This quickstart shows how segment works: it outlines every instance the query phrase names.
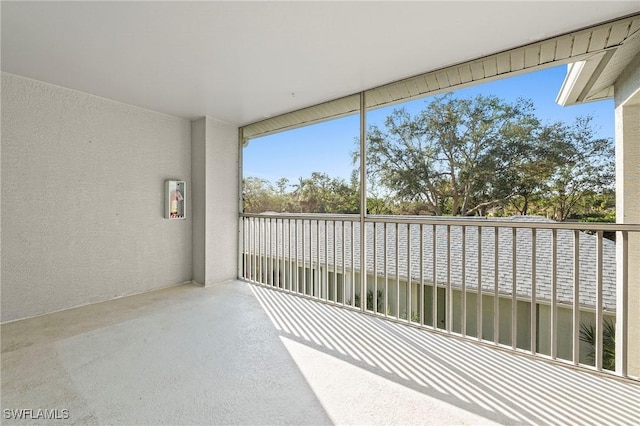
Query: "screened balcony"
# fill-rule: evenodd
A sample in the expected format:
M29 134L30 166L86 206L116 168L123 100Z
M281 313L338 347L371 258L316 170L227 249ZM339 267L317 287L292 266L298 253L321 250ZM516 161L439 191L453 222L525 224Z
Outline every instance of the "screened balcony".
M357 136L352 119L350 138L360 143L353 154L357 167L352 176L359 204L355 215L292 214L284 207L279 214L267 209L241 213L238 276L247 281L429 331L452 336L529 356L624 378L639 379L638 317L640 226L633 206L637 206L637 181L633 171L638 145L638 109L640 94L631 79L637 74L639 39L637 16L620 20L380 86L353 95L253 123L239 129L242 146L247 147L253 139L350 116L358 117ZM383 216L369 213L370 184L380 185L369 172L385 173L378 158L372 158L369 120L378 109L561 64L571 64L555 101L562 106L613 98L615 102L615 213L618 223L564 223L533 217L499 219L443 217L433 203L431 216ZM375 135L384 138L396 131L397 142L392 146L399 154L388 162L427 186L430 179L422 179L423 170L404 161L404 156L425 155L420 149L405 142L414 136L414 122L401 122L397 127ZM449 174L453 177L444 185L453 185L454 171L435 169L431 176ZM612 164L613 149L606 162Z
M640 9L637 2L433 2L296 2L2 2L2 369L1 400L3 424L337 424L633 424L638 422L640 354ZM615 147L615 210L616 224L569 224L534 220L380 216L368 211L367 132L375 114L398 104L570 64L556 102L564 107L607 98L612 125L607 138ZM353 188L358 187L351 215L272 213L243 211L244 147L258 139L344 118L354 125L343 146L359 144ZM185 181L186 215L171 221L163 216L165 180ZM274 148L260 159L282 158L281 171L296 165L292 150ZM335 157L313 158L314 164L331 165Z

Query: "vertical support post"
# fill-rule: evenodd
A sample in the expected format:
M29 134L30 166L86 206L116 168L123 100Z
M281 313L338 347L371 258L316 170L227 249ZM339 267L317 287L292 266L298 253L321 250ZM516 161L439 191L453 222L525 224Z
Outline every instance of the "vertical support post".
M239 222L238 231L239 232L238 239L238 269L237 274L238 278L244 277L244 271L246 271L246 267L244 266L246 257L248 257L249 253L244 244L245 238L245 234L242 215L243 211L243 147L245 143L242 129L238 129L238 179L237 183L238 187L238 198L237 196ZM243 256L243 252L247 254L247 256Z
M620 224L640 224L640 119L640 55L636 55L616 81L614 93L615 103L616 208L616 222ZM616 277L616 314L615 353L616 373L624 377L640 377L640 232L634 231L619 232L616 247L617 270Z
M367 250L366 237L366 229L365 222L367 214L366 176L366 105L365 92L361 92L360 95L360 218L360 291L361 311L365 311L366 307L366 279L367 275L366 264L366 254Z

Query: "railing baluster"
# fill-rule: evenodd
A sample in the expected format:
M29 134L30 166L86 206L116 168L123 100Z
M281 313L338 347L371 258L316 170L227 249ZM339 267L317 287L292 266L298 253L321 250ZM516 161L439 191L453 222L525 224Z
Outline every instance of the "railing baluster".
M517 347L517 229L512 227L512 289L511 324L511 346L514 351Z
M287 263L287 257L288 253L285 238L285 222L284 218L280 220L281 229L280 233L281 237L281 249L280 270L279 281L280 279L280 286L283 290L287 290L287 280L288 276L286 267Z
M302 242L301 240L302 250L302 293L306 295L307 294L306 265L306 222L303 218L301 232L302 236ZM309 240L312 238L309 236Z
M551 299L551 351L551 358L556 360L557 354L557 231L554 227L552 230L552 260L551 271L552 275L551 280L552 284Z
M355 308L355 269L356 269L354 261L355 257L355 233L354 220L351 223L351 306Z
M394 315L398 320L400 317L400 287L399 280L400 282L399 259L399 249L400 245L399 230L399 224L400 223L396 222L395 227L395 264L396 278L395 276L396 282L396 310Z
M425 310L424 301L424 284L425 286L424 277L424 228L423 223L419 225L420 236L419 245L420 243L419 254L420 258L419 263L420 283L419 298L419 321L421 326L424 326L425 321L424 314L424 308Z
M579 243L580 234L580 230L574 230L573 235L573 311L572 350L572 359L574 365L578 365L580 356L579 349L580 313L579 309L580 305L579 290L579 282L580 276L579 271L580 241Z
M603 300L602 295L603 285L602 281L603 263L603 231L599 230L596 234L597 235L596 252L596 325L595 366L598 371L602 371L603 353Z
M322 267L321 269L320 232L320 220L316 220L316 272L315 276L313 294L317 300L321 298L321 277L322 279L321 273Z
M384 313L385 317L388 316L388 311L389 307L388 302L388 277L388 231L387 222L383 222L383 229L384 239L383 243L384 247L384 304Z
M477 309L476 329L477 337L478 341L482 340L483 336L483 311L482 280L482 227L478 226L477 229L477 251L478 255L477 266L478 264L477 273L477 302L476 311Z
M260 228L259 224L260 218L253 218L254 220L253 227L254 225L254 263L253 261L254 273L253 277L254 282L259 282L259 275L258 277L259 269L259 265L258 261L260 258L259 254L260 246L259 242L260 238Z
M291 228L291 219L289 219L287 228L288 240L288 277L289 277L288 281L288 285L289 291L293 291L293 279L292 275L293 267L293 262L291 234L292 229Z
M253 276L253 281L258 282L257 272L258 270L257 266L257 262L259 258L259 254L258 253L259 247L257 244L259 237L259 220L255 218L252 218L252 223L254 236L253 247L253 259L252 264L253 272L252 270Z
M406 311L407 321L411 323L412 307L412 278L411 269L412 265L411 260L412 259L411 252L412 254L411 245L411 226L409 223L406 225L407 229L407 274L406 287Z
M262 226L262 219L258 218L255 225L256 237L256 264L255 281L262 284L262 278L264 274L262 262L263 262L262 249L262 242L264 235L264 230Z
M280 257L282 253L278 253L281 251L280 242L280 237L278 218L275 221L275 263L276 261L275 270L274 281L276 282L276 286L279 288L281 287L280 272Z
M295 226L294 230L295 250L295 292L298 293L300 292L299 279L299 245L300 247L299 238L298 227L300 220L294 219Z
M248 266L248 243L247 232L248 226L247 222L244 218L240 218L239 223L239 227L242 231L241 236L242 240L239 240L239 244L241 244L239 261L243 262L239 270L239 274L240 278L246 278Z
M259 270L259 261L260 257L259 253L260 247L259 243L260 235L260 228L259 224L260 220L252 217L253 221L253 232L254 236L253 249L253 260L252 264L253 268L253 282L259 282L258 272Z
M342 249L342 305L344 306L346 303L346 248L345 227L345 223L346 223L343 219L341 222L341 227Z
M270 218L269 223L269 257L270 261L269 278L270 285L274 287L275 277L274 272L275 268L274 259L275 256L274 251L274 235L273 218Z
M324 272L322 275L323 279L322 288L322 294L321 298L328 301L329 299L329 293L328 282L329 272L328 267L329 269L328 254L328 225L326 220L322 223L324 223Z
M537 279L536 275L537 269L537 236L536 229L532 228L532 255L531 266L532 270L531 279L531 302L530 345L532 354L536 355L537 349Z
M462 225L461 228L461 287L462 291L461 298L461 334L466 337L466 310L467 300L466 275L466 226Z
M338 304L338 238L336 232L336 224L337 220L334 220L333 223L333 301Z
M318 243L319 232L318 228L319 220L315 220L315 234L312 228L312 224L310 222L310 245L309 249L310 261L310 271L309 286L308 291L311 297L315 298L316 294L318 275L319 264L318 259L319 252L318 248L319 242ZM315 235L315 241L313 239L313 235Z
M245 243L246 258L244 278L251 282L252 270L252 258L253 254L252 249L253 240L252 235L252 218L247 217L243 217L243 221L245 221L246 225L245 236L246 234L246 245Z
M453 315L453 298L452 289L451 274L452 270L451 265L451 225L446 225L447 239L447 281L446 279L447 287L447 297L446 322L446 329L447 333L450 333L452 329Z
M373 312L378 313L377 305L378 301L377 294L377 279L378 275L377 270L378 265L377 258L377 223L373 223L373 266L373 279L374 283L373 288L373 307L372 305Z
M494 340L494 344L498 345L499 343L499 274L499 227L494 227L494 293L493 297L494 307L493 317L494 323L493 328Z
M256 241L257 245L256 250L256 272L255 281L261 284L262 270L262 254L261 256L262 248L262 243L261 245L262 237L262 228L261 221L262 221L259 217L256 221Z
M269 219L265 219L263 222L264 230L263 242L264 262L264 266L262 275L263 275L264 284L267 285L269 284L269 266L270 258L269 231Z
M274 247L273 241L274 237L273 232L273 217L269 221L269 246L268 244L269 251L269 273L268 280L269 278L269 283L272 287L274 284L274 270L275 266L274 261L274 255L273 251Z
M363 216L361 216L360 227L360 273L361 273L359 285L360 289L360 309L363 313L366 309L367 287L367 230L366 223L363 219Z
M432 226L432 325L435 331L438 327L438 295L437 272L437 228L434 223Z
M263 224L262 246L263 255L262 257L263 263L261 273L263 284L268 285L268 274L269 258L268 247L269 249L268 242L268 218L264 218L262 226Z

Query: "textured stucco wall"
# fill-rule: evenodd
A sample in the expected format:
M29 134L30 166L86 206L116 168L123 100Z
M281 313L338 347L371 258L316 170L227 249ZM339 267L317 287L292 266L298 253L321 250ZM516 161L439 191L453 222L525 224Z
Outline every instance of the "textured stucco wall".
M616 151L616 214L618 222L640 224L640 54L634 59L628 66L615 83ZM629 264L628 316L629 332L627 337L629 345L628 359L629 357L628 369L630 375L640 377L640 235L632 232L629 236ZM618 258L620 263L622 251L618 244ZM621 294L618 290L618 303L621 303Z
M205 257L206 241L205 239L206 219L206 139L206 118L202 118L191 122L191 157L192 164L191 177L192 210L193 248L192 252L193 280L199 284L204 285L206 281L205 272Z
M163 181L170 178L186 180L189 196L191 169L191 129L188 121L13 75L2 73L2 249L2 322L13 320L173 285L192 280L191 254L192 248L191 219L170 221L163 218Z
M238 127L212 118L206 118L207 154L207 181L206 192L207 214L206 234L207 242L207 255L206 259L207 279L205 284L216 283L237 278L238 272L237 266L238 260Z
M238 210L238 144L237 140L238 130L236 126L208 117L204 117L192 122L192 175L194 195L193 212L194 216L193 231L193 279L200 284L207 285L237 278Z

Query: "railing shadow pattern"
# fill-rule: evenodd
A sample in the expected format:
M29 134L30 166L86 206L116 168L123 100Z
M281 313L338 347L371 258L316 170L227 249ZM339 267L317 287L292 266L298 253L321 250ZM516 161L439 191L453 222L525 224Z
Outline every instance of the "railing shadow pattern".
M387 321L357 312L342 309L258 285L249 284L274 325L282 335L425 394L500 423L551 424L637 424L640 419L640 388L637 384L599 376L558 366L502 351L498 351L476 344Z

